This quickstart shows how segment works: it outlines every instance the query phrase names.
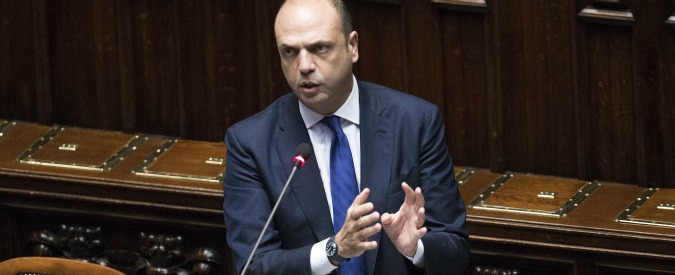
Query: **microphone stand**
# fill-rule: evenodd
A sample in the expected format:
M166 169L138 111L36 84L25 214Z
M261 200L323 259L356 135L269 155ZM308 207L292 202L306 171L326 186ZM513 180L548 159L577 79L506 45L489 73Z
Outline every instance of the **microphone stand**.
M279 205L281 200L284 195L286 190L296 171L297 171L301 161L299 160L295 162L295 163L287 181L286 182L282 190L280 195L275 204L270 215L267 220L258 238L256 243L253 248L240 275L245 275L248 268L250 264L254 254L258 247L264 234L270 223Z

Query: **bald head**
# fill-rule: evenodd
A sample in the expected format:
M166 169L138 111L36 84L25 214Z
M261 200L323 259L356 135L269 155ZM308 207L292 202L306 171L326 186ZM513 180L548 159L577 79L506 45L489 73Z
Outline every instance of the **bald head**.
M290 4L309 4L313 3L316 4L321 2L330 4L330 5L334 10L337 14L341 28L341 32L344 34L345 40L348 40L350 34L353 30L352 21L351 16L345 5L343 1L339 0L286 0L282 5L279 11L280 13L285 5Z

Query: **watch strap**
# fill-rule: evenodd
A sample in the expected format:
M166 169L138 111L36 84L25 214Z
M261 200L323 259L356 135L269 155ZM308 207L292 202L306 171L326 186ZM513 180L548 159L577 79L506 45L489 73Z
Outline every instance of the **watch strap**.
M328 255L329 260L339 263L349 260L349 258L342 258L339 254L339 248L335 242L335 236L331 236L328 241L327 244L327 246L333 246L336 248L335 253L331 256L326 250L327 257Z

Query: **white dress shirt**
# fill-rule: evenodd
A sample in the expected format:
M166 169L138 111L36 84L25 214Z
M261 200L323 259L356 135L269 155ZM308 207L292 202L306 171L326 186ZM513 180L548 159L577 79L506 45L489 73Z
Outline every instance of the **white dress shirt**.
M330 150L333 133L327 126L320 122L325 116L311 110L306 106L302 102L298 101L301 115L308 131L321 176L332 220L333 214L332 201L330 183ZM352 90L347 100L337 111L332 114L341 117L340 123L349 143L352 155L357 182L360 191L361 182L360 177L361 172L360 129L359 89L355 77L352 75L353 83ZM311 250L310 259L312 274L325 274L329 273L336 268L328 259L325 252L326 239L314 244ZM423 255L424 249L420 239L416 253L413 257L406 257L419 266L423 265Z

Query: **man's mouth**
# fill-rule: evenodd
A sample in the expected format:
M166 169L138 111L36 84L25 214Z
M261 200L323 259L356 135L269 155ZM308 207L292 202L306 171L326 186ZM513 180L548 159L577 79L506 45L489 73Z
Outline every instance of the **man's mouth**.
M300 85L301 88L309 89L319 86L317 83L309 82L302 82Z
M298 86L305 92L309 92L307 93L316 92L319 86L319 84L318 83L310 82L303 82Z

